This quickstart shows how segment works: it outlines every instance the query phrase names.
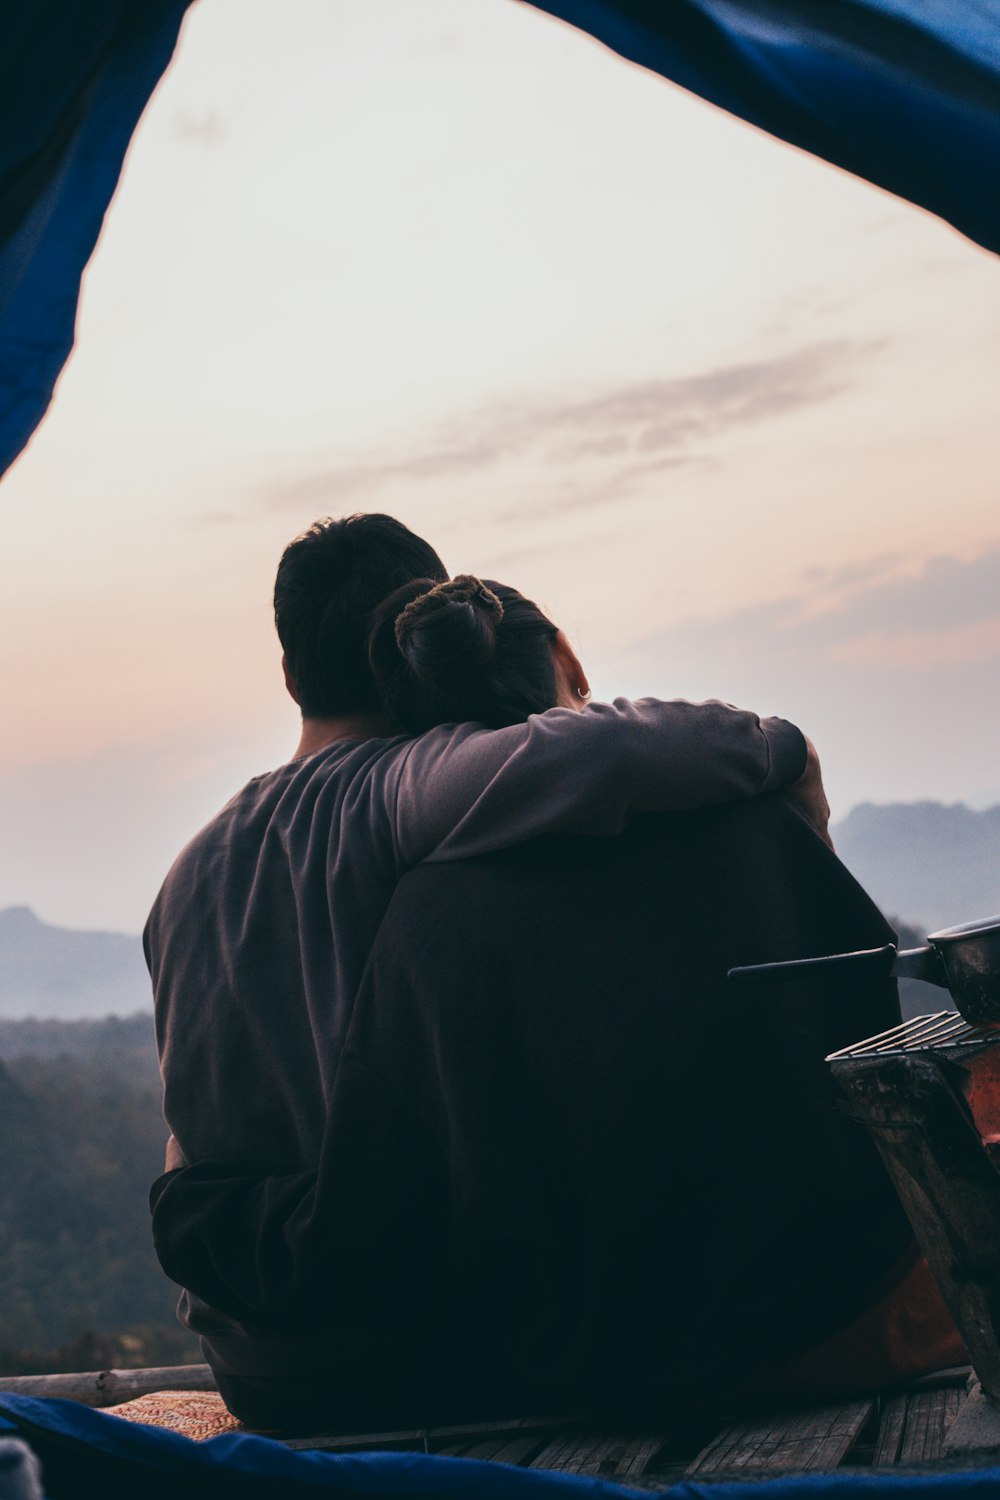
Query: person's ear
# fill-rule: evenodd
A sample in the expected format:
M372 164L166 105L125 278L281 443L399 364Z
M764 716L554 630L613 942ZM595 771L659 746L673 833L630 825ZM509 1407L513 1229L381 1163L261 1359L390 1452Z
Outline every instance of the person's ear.
M591 692L586 674L577 656L564 633L559 629L552 643L558 693L557 702L558 706L582 709L590 698Z
M283 653L281 660L281 664L284 677L285 686L288 693L298 707L300 702L296 685L294 680L291 674L286 655Z

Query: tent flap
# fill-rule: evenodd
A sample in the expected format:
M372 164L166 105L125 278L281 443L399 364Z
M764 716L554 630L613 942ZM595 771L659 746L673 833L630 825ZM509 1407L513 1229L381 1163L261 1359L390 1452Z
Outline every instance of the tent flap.
M42 0L27 9L29 19L14 26L0 66L0 383L0 475L17 457L44 415L60 373L72 349L81 276L95 245L136 124L171 57L188 0L104 0L81 9L76 0Z
M1000 0L982 0L976 5L947 0L526 0L536 7L589 32L615 51L764 130L937 214L982 246L1000 254Z

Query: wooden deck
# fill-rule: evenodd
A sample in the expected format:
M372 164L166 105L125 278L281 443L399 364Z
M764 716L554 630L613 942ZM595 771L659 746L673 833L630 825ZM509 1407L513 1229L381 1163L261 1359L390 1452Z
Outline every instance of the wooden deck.
M957 1467L941 1458L945 1434L964 1400L969 1371L956 1369L917 1383L907 1391L726 1425L712 1434L693 1435L687 1440L655 1430L598 1430L591 1424L537 1418L486 1425L294 1440L288 1446L344 1452L378 1448L407 1449L595 1477L645 1489L666 1489L683 1478L696 1477L699 1481L773 1476L843 1469Z
M905 1390L696 1431L672 1425L613 1429L578 1420L537 1417L468 1425L287 1440L287 1447L345 1453L372 1450L417 1451L600 1478L640 1489L665 1491L685 1477L706 1481L851 1470L976 1469L1000 1461L1000 1413L991 1451L963 1459L941 1455L946 1434L966 1398L969 1369L959 1369L926 1378ZM236 1426L222 1405L207 1365L167 1370L107 1371L76 1375L0 1378L0 1388L32 1395L63 1396L101 1408L116 1403L115 1412L202 1438ZM198 1406L198 1431L192 1419L191 1406Z

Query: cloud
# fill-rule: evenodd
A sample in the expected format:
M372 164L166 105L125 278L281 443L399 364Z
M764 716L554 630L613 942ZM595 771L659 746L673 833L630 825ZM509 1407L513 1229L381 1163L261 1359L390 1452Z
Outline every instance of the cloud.
M873 557L848 563L835 569L813 566L803 570L802 578L813 584L821 583L829 593L855 586L883 576L897 567L901 560L899 552L877 554Z
M439 448L416 452L401 458L372 454L268 491L267 499L274 509L297 508L305 501L322 499L344 502L359 498L396 480L419 481L468 472L488 466L503 456L496 444L481 440L471 440L463 444L445 442Z
M841 813L856 801L954 800L996 785L996 747L1000 739L1000 702L994 689L1000 657L1000 547L970 560L933 557L916 576L899 576L899 562L853 584L845 592L836 572L813 582L801 596L734 611L714 619L690 620L611 653L587 648L597 692L692 697L718 696L764 713L779 712L802 724L815 740L828 773L827 790Z
M610 501L654 470L705 460L704 448L733 430L785 415L835 397L856 381L859 364L880 346L869 342L838 340L812 345L765 360L724 366L693 376L643 380L581 399L514 401L469 415L435 434L431 444L408 451L370 451L309 475L267 488L262 498L271 509L299 508L308 500L349 503L397 482L414 483L481 472L504 462L529 461L566 474L576 489L582 463L594 482L575 501L556 492L537 501L530 513L580 508Z
M966 561L942 555L930 559L918 576L897 578L879 587L861 591L853 600L850 611L852 628L856 631L885 629L897 632L908 630L948 629L993 617L1000 613L1000 548Z
M499 511L495 519L504 524L519 521L528 521L540 515L553 515L576 513L628 498L641 480L651 474L694 465L705 462L698 455L665 457L648 462L635 463L612 471L595 484L566 479L557 489L541 497L533 496L530 502L512 506Z
M206 148L212 148L220 145L226 140L228 133L223 117L216 109L210 107L200 112L184 109L176 109L170 117L171 136L177 141Z
M884 630L861 636L830 646L828 654L831 661L861 663L868 667L913 668L947 667L1000 659L1000 613L994 616L952 628L893 634Z
M802 597L791 597L733 613L711 621L693 621L638 644L638 653L697 649L699 655L737 657L762 661L820 660L861 669L921 670L1000 659L1000 551L998 547L968 561L942 555L929 559L916 575L899 575L899 556L889 554L838 570L811 570Z

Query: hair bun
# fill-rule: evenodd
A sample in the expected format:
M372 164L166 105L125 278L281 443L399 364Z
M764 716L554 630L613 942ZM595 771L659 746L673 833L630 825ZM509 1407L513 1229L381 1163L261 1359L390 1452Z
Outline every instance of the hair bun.
M529 714L543 712L557 703L558 691L552 643L559 632L533 602L501 583L465 574L440 584L432 577L414 577L387 596L374 611L369 622L369 663L387 723L403 733L420 734L438 725L475 722L494 729L525 721Z
M504 608L499 596L475 575L458 575L452 579L436 585L409 602L396 617L394 630L397 647L405 654L406 643L413 631L431 614L450 604L467 604L486 617L495 625L503 618Z

